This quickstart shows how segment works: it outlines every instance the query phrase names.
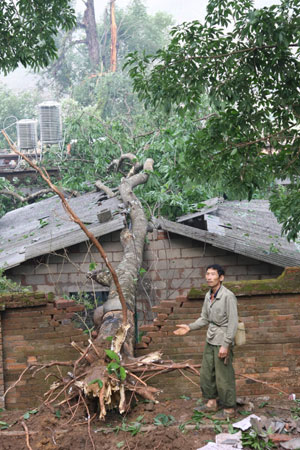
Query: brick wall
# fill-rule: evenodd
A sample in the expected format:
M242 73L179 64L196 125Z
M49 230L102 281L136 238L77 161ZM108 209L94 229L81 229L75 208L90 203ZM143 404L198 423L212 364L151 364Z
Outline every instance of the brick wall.
M0 304L3 308L0 313L2 324L2 352L0 346L0 363L3 359L3 378L0 377L0 393L8 389L18 378L24 369L31 363L37 362L43 364L54 360L61 361L75 360L78 356L78 352L70 345L72 340L83 346L86 345L86 337L80 328L76 328L72 321L75 312L84 308L74 302L61 299L53 300L53 295L36 292L32 294L19 294L0 296ZM42 402L44 391L54 380L53 375L45 383L45 377L49 371L57 373L57 369L52 368L38 373L33 379L29 373L12 389L7 394L4 401L6 409L22 409L35 406ZM61 368L63 374L68 368Z
M0 408L4 408L4 400L3 396L4 392L4 383L3 364L3 348L2 329L2 316L0 311ZM0 310L1 312L1 308Z
M276 280L268 280L252 282L243 281L225 283L228 288L235 292L238 297L238 309L241 320L245 322L247 334L247 345L235 348L235 369L237 374L237 395L278 395L278 392L270 387L271 385L288 393L296 393L298 398L300 391L300 351L299 347L300 329L300 268L286 270L284 274ZM190 297L180 297L172 301L162 301L159 306L153 307L156 317L152 324L140 327L140 331L145 332L141 343L137 345L137 355L143 355L156 350L163 350L164 359L171 359L178 362L189 360L195 364L201 364L202 354L204 348L206 329L194 331L185 336L174 336L173 331L178 323L190 323L199 317L202 308L204 291L191 291ZM163 390L162 398L173 398L185 395L200 396L199 377L190 373L185 373L197 386L193 384L186 378L180 375L178 371L174 371L151 380L152 384ZM258 383L248 378L255 378L269 383L269 385Z
M166 298L170 300L179 296L186 295L193 286L199 286L205 282L205 269L208 265L216 262L224 266L227 280L239 280L273 278L277 276L282 272L283 268L278 267L226 251L201 242L156 230L149 234L145 246L143 266L146 272L141 274L138 285L137 301L138 305L138 317L140 322L148 322L154 318L150 308ZM70 247L64 250L34 260L30 260L6 272L7 276L25 285L31 285L36 290L40 290L44 292L53 292L57 295L68 294L72 292L109 290L87 280L86 273L89 269L90 263L96 263L98 269L105 268L100 255L95 247L85 242ZM123 252L119 239L119 232L114 232L101 238L100 242L103 246L112 265L116 267L122 257Z

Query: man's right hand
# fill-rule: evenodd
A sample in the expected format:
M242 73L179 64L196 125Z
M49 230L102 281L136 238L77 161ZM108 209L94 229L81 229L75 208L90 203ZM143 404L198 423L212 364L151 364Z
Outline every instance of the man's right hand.
M178 329L172 332L176 335L177 335L181 336L187 334L190 330L189 326L185 324L180 324L175 326L179 328Z

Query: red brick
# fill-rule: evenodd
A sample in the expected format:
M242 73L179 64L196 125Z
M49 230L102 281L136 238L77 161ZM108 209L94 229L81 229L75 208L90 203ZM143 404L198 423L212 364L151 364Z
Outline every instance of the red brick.
M169 317L168 314L159 313L157 316L157 317L160 321L164 321L165 320Z
M138 349L144 349L148 348L148 345L144 342L139 342L141 343L138 343L134 346Z
M140 331L146 331L144 332L153 331L157 331L160 329L156 326L152 325L141 325L139 328Z
M57 308L58 309L69 308L70 306L74 306L76 305L75 301L71 300L62 299L59 299L55 300L55 305Z
M73 306L67 307L67 311L70 312L77 312L84 311L85 309L84 305L77 305Z

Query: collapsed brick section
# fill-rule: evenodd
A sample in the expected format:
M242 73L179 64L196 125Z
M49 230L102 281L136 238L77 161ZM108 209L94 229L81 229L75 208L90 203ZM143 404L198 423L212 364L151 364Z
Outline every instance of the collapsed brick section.
M227 287L235 292L238 297L238 306L240 319L245 323L246 328L247 342L245 346L235 348L235 364L238 395L254 396L259 395L265 395L278 396L278 391L272 389L270 385L287 393L293 393L300 394L299 378L300 372L300 351L299 347L300 325L300 268L291 268L276 280L252 282L252 294L249 290L249 282L225 283ZM179 297L174 301L163 301L152 309L157 314L152 324L140 326L139 331L146 333L141 337L141 341L137 346L137 356L144 355L152 351L162 350L164 359L170 359L177 362L189 360L194 364L201 364L206 334L206 329L194 331L185 336L180 337L173 334L176 324L193 322L200 315L203 303L204 291L198 293L198 299L194 291L191 297ZM183 372L183 377L177 370L152 378L150 383L163 390L161 398L177 398L181 395L200 396L199 377L187 372ZM267 382L267 384L257 383L252 378Z
M45 382L45 376L50 372L58 374L56 369L52 368L37 374L33 379L30 373L25 374L24 378L13 388L9 391L4 400L3 395L5 390L16 382L23 370L31 363L47 363L53 361L67 361L75 360L78 356L78 352L70 345L72 340L82 346L86 345L87 338L80 328L76 328L72 320L76 312L82 311L84 307L74 302L62 299L54 300L52 294L37 293L5 295L0 297L2 333L0 337L0 405L9 409L24 409L38 405L44 399L43 395L55 378L51 375ZM62 373L66 372L69 368L61 368Z

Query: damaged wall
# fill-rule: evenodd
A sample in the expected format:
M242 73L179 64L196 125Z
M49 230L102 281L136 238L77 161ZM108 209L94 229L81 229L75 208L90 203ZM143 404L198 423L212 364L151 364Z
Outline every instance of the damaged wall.
M296 393L299 397L300 391L299 377L300 373L299 350L300 322L300 268L288 268L277 280L270 280L230 282L223 283L237 295L239 316L246 326L247 342L245 346L235 348L235 360L234 364L237 375L237 394L243 396L266 395L278 396L279 392L269 387L271 385L288 393ZM185 336L180 337L173 334L176 324L193 322L200 315L206 289L200 290L190 290L188 297L180 297L172 301L163 301L157 306L153 308L157 316L152 324L139 327L145 333L137 347L137 356L143 355L156 350L163 350L163 359L171 359L178 362L189 360L195 364L201 364L202 354L204 348L206 329L194 331ZM162 398L177 398L181 395L200 396L200 388L191 383L188 379L180 375L177 370L151 379L151 383L163 390ZM185 372L187 376L199 385L199 378L191 373ZM261 384L243 376L260 379L270 385Z
M29 363L46 363L54 360L61 361L76 360L79 356L78 352L70 345L73 340L83 347L87 344L87 337L80 328L76 328L72 320L75 313L83 310L82 305L77 305L72 301L62 299L54 300L53 294L36 293L5 295L0 296L0 322L1 326L0 345L0 406L9 409L23 409L35 407L44 400L43 396L46 389L55 379L52 375L45 383L45 375L51 371L57 374L57 369L50 369L40 372L33 378L28 372L21 381L12 389L8 393L4 399L3 394L18 378ZM68 369L61 367L62 372ZM1 367L3 371L1 377Z

